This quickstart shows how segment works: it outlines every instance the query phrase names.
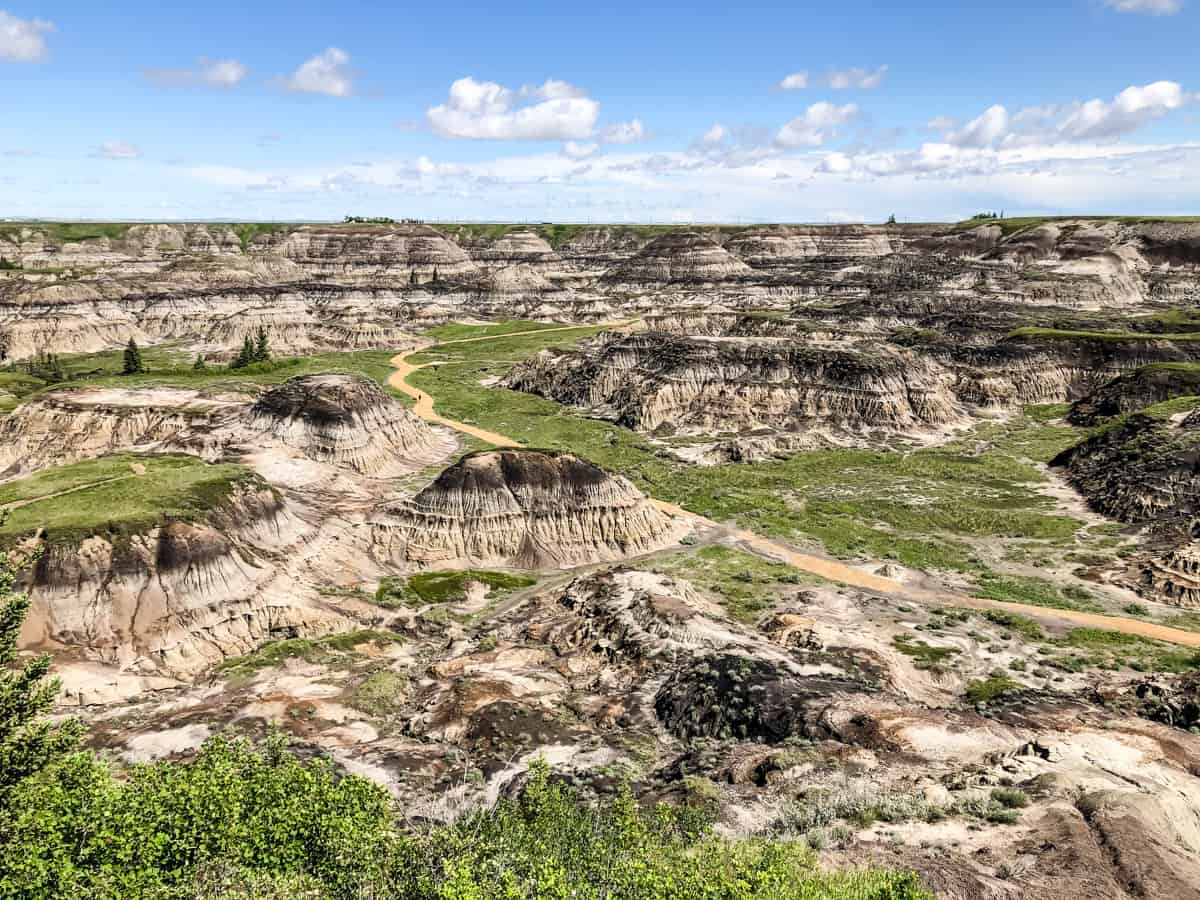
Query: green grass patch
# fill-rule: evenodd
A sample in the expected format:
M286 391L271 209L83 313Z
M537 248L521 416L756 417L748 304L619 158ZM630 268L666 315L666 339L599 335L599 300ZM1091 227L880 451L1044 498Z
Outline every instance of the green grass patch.
M270 642L265 644L252 653L239 657L226 659L217 666L218 673L233 678L247 677L266 669L280 666L293 658L316 664L351 664L359 659L354 649L364 644L370 643L380 646L404 642L404 637L390 632L367 630L357 630L350 632L312 639L304 638L293 638Z
M381 670L370 674L357 685L351 694L349 700L350 705L376 718L386 718L396 714L403 705L409 689L409 680L405 675L388 670Z
M1010 694L1022 688L1021 684L1007 677L994 675L986 679L973 681L969 683L965 692L966 699L973 704L985 704Z
M505 572L469 569L465 570L428 572L405 577L390 576L382 580L375 596L375 602L385 607L414 606L463 602L466 598L468 587L471 583L480 583L487 586L489 599L495 600L536 584L536 577Z
M744 623L752 623L776 605L787 590L796 585L823 583L821 579L800 573L789 566L725 546L711 546L656 558L650 567L653 571L685 579L713 595L732 618Z
M1157 341L1190 342L1200 340L1200 333L1187 332L1179 333L1146 333L1127 331L1098 331L1059 329L1031 326L1014 329L1006 335L1006 339L1027 339L1053 341L1106 341L1110 342L1133 341Z
M1093 595L1084 589L1072 585L1060 586L1041 578L1026 576L1003 576L992 573L984 573L978 577L974 592L979 598L1021 603L1034 606L1094 612L1103 612L1103 607L1095 602Z
M923 641L918 640L907 634L898 634L893 637L893 643L897 650L914 660L914 664L918 669L939 671L944 669L947 662L959 654L959 650L951 647L934 647Z
M58 544L75 544L96 533L117 538L144 531L168 519L196 520L222 503L238 485L267 486L249 468L235 464L210 464L191 456L120 453L46 470L22 479L0 485L0 505L36 501L10 510L7 521L0 525L0 545L8 544L44 528L46 541ZM136 467L144 467L144 474L136 474Z
M517 363L543 348L567 346L600 328L562 334L547 333L439 347L415 356L413 361L440 363L414 373L409 382L432 395L441 414L511 436L527 445L573 451L631 479L646 492L722 522L731 522L777 538L819 541L833 556L892 559L921 570L981 571L968 539L1021 539L1063 545L1072 542L1082 523L1054 511L1054 501L1035 489L1045 478L1033 462L1045 461L1080 438L1077 430L1024 417L979 432L989 446L983 453L964 453L965 443L979 440L971 434L952 446L897 453L866 450L829 450L800 453L786 460L699 468L665 459L644 437L606 422L589 419L544 398L500 389L480 389L480 380L505 374ZM459 326L453 334L470 337L472 326Z
M1064 651L1063 655L1047 660L1050 665L1070 671L1081 671L1086 668L1099 668L1109 670L1128 668L1137 671L1179 673L1191 672L1200 669L1200 651L1184 648L1136 635L1096 628L1074 628L1062 639L1048 642L1048 646Z

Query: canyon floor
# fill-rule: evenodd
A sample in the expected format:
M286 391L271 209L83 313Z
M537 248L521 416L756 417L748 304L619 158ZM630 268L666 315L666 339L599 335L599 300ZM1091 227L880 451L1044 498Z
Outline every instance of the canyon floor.
M520 790L530 762L540 757L585 797L608 796L627 783L642 802L696 806L728 834L803 839L830 865L913 869L939 898L1200 897L1200 474L1200 226L1187 222L1106 219L979 222L955 225L709 228L334 226L115 226L97 235L32 224L0 231L0 343L0 546L27 563L21 578L34 603L21 638L25 653L50 652L64 688L59 714L84 718L92 744L122 765L191 755L211 734L287 732L296 748L378 781L424 820L445 821ZM271 358L230 366L241 344L262 332ZM122 346L137 341L145 370L122 375Z

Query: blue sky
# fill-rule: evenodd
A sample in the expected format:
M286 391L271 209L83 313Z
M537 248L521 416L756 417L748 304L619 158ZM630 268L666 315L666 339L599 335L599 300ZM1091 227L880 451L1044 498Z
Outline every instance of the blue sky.
M907 220L951 219L994 207L1017 213L1088 212L1188 214L1200 212L1200 0L1014 0L1002 6L972 2L721 4L433 4L387 9L377 3L112 3L0 1L0 217L322 219L356 213L445 219L611 221L876 221L893 212Z

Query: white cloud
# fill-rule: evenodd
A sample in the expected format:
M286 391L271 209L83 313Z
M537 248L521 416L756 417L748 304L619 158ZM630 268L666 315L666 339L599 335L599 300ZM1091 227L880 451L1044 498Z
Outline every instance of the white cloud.
M949 136L948 141L954 145L964 147L988 147L998 142L1009 134L1009 115L1005 106L996 104L990 107L979 116L969 122L960 130Z
M338 47L331 47L301 64L284 83L288 90L299 93L312 93L335 97L348 97L353 91L353 78L349 69L350 56Z
M1095 99L1079 105L1059 127L1060 133L1071 140L1110 139L1132 131L1184 105L1185 98L1181 85L1173 82L1160 81L1142 87L1132 86L1125 89L1110 102Z
M635 118L627 122L617 123L604 129L600 139L609 144L627 144L634 143L644 140L646 136L644 127L640 119Z
M783 90L799 90L807 88L809 84L809 74L805 71L799 71L788 75L779 82L778 87Z
M579 143L575 141L567 141L564 145L562 149L563 154L569 158L575 160L580 160L592 156L598 149L598 144L594 143Z
M142 151L138 146L124 142L114 140L105 142L93 148L90 155L94 157L116 160L126 160L137 159L142 156Z
M240 62L232 59L218 60L200 57L195 68L185 69L164 69L152 68L144 70L144 74L147 79L163 86L176 87L192 86L198 84L219 88L231 88L240 83L248 73L248 68Z
M701 136L701 143L710 146L721 143L729 134L728 129L723 125L719 123L715 123Z
M815 172L833 174L844 174L850 172L853 167L853 162L851 158L844 153L834 152L826 155L818 164L815 169Z
M1141 13L1153 15L1172 15L1178 13L1183 7L1183 0L1104 0L1105 5L1119 12L1128 13Z
M955 118L944 115L938 115L929 120L926 124L926 128L937 131L945 131L957 128L958 122Z
M777 143L785 147L814 147L822 145L829 139L836 136L838 127L856 118L860 112L856 104L837 106L828 102L820 102L809 107L803 115L790 121L780 128L775 138Z
M493 82L480 82L469 76L457 80L451 85L447 102L427 110L426 119L434 132L444 137L501 140L579 140L591 137L599 114L599 103L574 86L562 81L549 80L539 87L528 87L513 91ZM535 98L522 106L519 99Z
M232 59L216 60L201 58L200 63L200 78L204 83L214 87L233 87L240 83L248 73L248 68L240 62Z
M880 86L889 68L887 65L883 65L872 71L859 68L850 68L831 72L828 77L829 86L835 90L855 88L862 89L873 89Z
M44 36L55 31L57 27L51 22L38 19L21 19L0 9L0 61L19 63L31 63L40 62L46 59L48 53Z
M1143 86L1130 86L1108 101L1097 99L1062 106L1026 107L1012 114L1002 105L994 105L959 130L947 135L948 144L966 148L1011 147L1043 143L1067 142L1109 141L1130 133L1182 106L1190 100L1177 82L1160 81Z

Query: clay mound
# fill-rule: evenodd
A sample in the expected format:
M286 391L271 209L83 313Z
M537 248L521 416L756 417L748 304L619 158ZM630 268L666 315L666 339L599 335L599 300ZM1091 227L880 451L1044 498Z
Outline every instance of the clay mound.
M862 684L849 679L820 676L801 677L785 663L739 655L725 653L694 659L677 669L660 688L654 700L655 713L668 731L681 739L704 738L736 739L775 743L792 738L822 736L820 717L837 693L862 691Z
M671 232L663 235L652 241L631 259L614 267L604 277L609 282L700 283L727 280L750 274L752 269L716 242L696 232Z
M195 521L166 520L143 531L119 537L99 533L76 543L48 543L26 582L33 605L21 633L21 647L35 649L68 647L78 649L87 658L138 673L188 679L226 657L246 654L265 641L279 637L321 633L344 623L341 616L302 600L291 591L275 596L266 587L281 573L277 561L287 558L312 535L309 526L291 511L278 493L259 483L237 487L225 501Z
M478 274L477 269L464 250L433 228L421 225L340 225L336 226L304 226L268 237L262 246L256 244L256 249L266 249L296 263L306 271L325 276L387 276L418 283Z
M1200 416L1194 411L1179 423L1136 413L1061 453L1051 461L1051 466L1064 468L1067 479L1097 511L1124 522L1153 524L1156 528L1185 532L1193 520L1200 516Z
M541 263L554 263L560 261L552 246L539 235L530 230L509 232L490 244L469 250L471 257L476 261L489 264L501 263L505 264L524 263L536 264Z
M648 332L629 335L614 335L576 350L558 352L545 351L516 367L504 380L505 386L593 410L629 428L646 432L689 433L746 432L761 428L798 429L829 427L858 432L870 428L906 434L956 424L964 416L939 367L912 353L883 346L835 348L813 346L802 342L758 339L717 340Z
M1173 549L1161 558L1150 561L1143 573L1142 593L1150 598L1167 605L1185 608L1200 609L1200 544L1190 542Z
M413 464L430 460L436 455L438 439L427 424L385 393L375 382L357 375L326 374L295 377L261 395L251 409L253 427L267 432L275 439L313 460L350 468L363 474L376 475L412 468Z
M1200 367L1192 364L1152 364L1111 380L1074 403L1066 418L1072 425L1093 426L1107 419L1179 397L1200 396Z
M761 643L730 623L720 609L702 597L689 583L670 576L642 571L608 571L575 579L557 598L556 608L567 615L556 621L531 623L526 631L530 637L550 644L561 656L580 649L601 653L614 662L661 659L673 660L682 655L734 646L750 647Z
M398 523L380 526L380 537L393 546L389 552L408 563L445 565L457 563L504 565L535 569L621 559L670 545L680 535L680 525L660 511L625 478L612 475L587 460L565 452L518 449L506 449L469 454L440 474L436 481L396 511Z

